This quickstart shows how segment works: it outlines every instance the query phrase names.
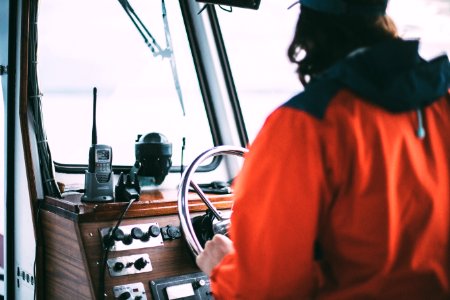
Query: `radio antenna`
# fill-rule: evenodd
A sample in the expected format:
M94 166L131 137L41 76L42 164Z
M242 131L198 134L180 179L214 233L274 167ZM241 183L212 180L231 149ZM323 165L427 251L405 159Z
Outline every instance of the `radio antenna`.
M97 139L96 120L96 109L97 93L97 89L95 86L93 89L93 118L92 137L92 145L96 145L97 143Z

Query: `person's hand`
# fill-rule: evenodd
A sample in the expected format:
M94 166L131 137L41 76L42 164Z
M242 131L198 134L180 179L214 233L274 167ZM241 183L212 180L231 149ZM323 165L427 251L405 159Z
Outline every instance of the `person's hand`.
M231 240L225 236L220 234L216 234L213 238L205 243L204 251L197 256L196 261L199 268L206 274L210 276L211 272L218 263L222 260L224 256L232 251L233 245Z

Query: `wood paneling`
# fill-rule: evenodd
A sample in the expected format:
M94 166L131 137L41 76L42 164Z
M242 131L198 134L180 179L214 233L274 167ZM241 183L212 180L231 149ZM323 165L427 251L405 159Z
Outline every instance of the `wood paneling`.
M92 299L92 290L86 266L86 260L83 254L82 245L79 238L78 229L75 223L53 213L43 210L41 214L42 221L41 222L43 237L42 241L44 265L44 294L47 299L63 299L57 295L64 295L64 299L67 299L68 295L72 295L77 296L72 299Z

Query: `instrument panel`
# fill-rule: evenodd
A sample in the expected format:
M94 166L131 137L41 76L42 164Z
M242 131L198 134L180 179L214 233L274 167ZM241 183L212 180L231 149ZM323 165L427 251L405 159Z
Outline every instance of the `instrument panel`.
M117 221L126 204L122 203L113 203L97 204L77 202L77 198L71 199L59 199L47 198L41 213L42 242L40 248L45 275L36 274L37 278L42 278L38 292L41 299L165 299L213 299L210 289L209 278L198 269L193 255L185 241L181 230L174 193L158 192L154 199L144 195L141 200L133 203L122 221ZM228 210L231 206L230 195L212 195L211 199L220 210ZM194 196L190 202L193 217L203 215L207 208Z

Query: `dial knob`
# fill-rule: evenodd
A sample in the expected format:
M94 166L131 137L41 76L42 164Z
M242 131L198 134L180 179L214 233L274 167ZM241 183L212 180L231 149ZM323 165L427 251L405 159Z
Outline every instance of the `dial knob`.
M120 241L124 239L125 237L125 235L123 231L119 228L118 228L114 231L113 235L113 239L117 241Z
M131 293L127 291L121 294L120 295L118 299L121 300L126 300L131 298Z
M153 237L156 237L160 235L160 228L156 225L151 225L149 228L149 235Z
M121 262L116 262L113 267L114 271L119 272L126 266Z
M123 239L122 241L125 245L129 245L132 244L133 240L133 238L131 234L130 235L126 235Z
M146 266L148 262L142 257L138 259L134 262L134 265L137 270L141 270L142 269L146 267L144 266Z
M181 235L180 229L174 226L169 226L167 229L167 236L168 234L169 238L174 239L179 238Z
M139 227L135 227L133 228L132 228L131 232L131 236L135 239L139 239L139 240L143 238L144 234L144 233Z
M193 285L194 289L198 289L205 286L206 285L206 281L204 279L200 279L200 280L194 282Z

